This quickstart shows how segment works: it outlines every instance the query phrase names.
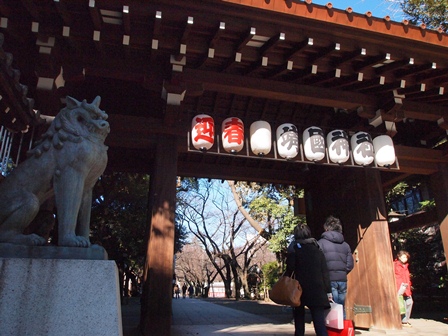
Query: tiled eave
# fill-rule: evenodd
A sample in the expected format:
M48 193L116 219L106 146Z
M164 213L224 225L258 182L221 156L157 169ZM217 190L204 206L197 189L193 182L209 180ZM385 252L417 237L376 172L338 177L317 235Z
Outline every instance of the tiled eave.
M405 20L402 22L391 21L389 16L382 18L374 17L371 12L363 13L355 13L350 7L344 10L334 8L330 2L325 6L313 4L311 0L304 1L278 0L221 0L224 2L232 3L275 12L281 13L315 21L320 21L350 28L367 31L400 38L442 46L448 47L448 34L444 33L441 29L435 30L427 29L423 26L417 26L411 25Z

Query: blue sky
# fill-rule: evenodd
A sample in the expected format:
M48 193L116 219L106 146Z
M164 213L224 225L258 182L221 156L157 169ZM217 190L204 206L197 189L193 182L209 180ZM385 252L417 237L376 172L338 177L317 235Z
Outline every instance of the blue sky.
M372 12L373 16L382 18L389 15L393 21L402 21L402 15L399 4L400 0L313 0L312 4L325 5L329 2L333 3L333 8L341 9L345 9L350 6L354 12L363 14L368 11Z

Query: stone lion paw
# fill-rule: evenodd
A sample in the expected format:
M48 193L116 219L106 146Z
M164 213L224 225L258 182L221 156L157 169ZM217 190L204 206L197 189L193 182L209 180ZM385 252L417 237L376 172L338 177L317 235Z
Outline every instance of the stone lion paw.
M73 247L90 247L90 245L91 245L89 240L82 236L67 236L65 237L59 241L58 245L60 246Z
M31 234L27 235L23 234L17 234L9 239L7 242L14 244L20 245L33 246L41 246L46 244L47 242L44 238L36 234Z

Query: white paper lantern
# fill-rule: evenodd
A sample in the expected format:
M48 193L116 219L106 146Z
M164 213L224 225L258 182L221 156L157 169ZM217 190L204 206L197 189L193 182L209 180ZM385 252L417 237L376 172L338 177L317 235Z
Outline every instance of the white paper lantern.
M304 154L307 159L311 161L318 161L322 160L325 156L325 141L324 134L321 128L313 126L304 130L303 134Z
M251 149L253 153L260 156L267 155L271 150L272 142L271 127L269 123L265 121L256 121L251 124L250 129L250 141Z
M362 131L355 134L351 137L351 145L354 162L359 165L365 166L369 165L373 162L374 158L374 149L371 136L367 133Z
M231 117L226 119L222 123L222 143L224 150L230 153L235 153L240 152L244 145L244 124L241 119L235 117Z
M192 144L194 148L202 151L206 151L212 147L214 143L215 130L214 129L214 121L212 117L205 114L201 114L196 116L192 119L191 132Z
M290 123L284 123L278 127L276 131L277 147L278 155L283 158L288 159L292 159L298 155L299 149L299 140L298 131L296 126Z
M350 148L348 138L348 136L346 132L342 130L333 130L327 134L327 138L328 154L329 158L332 162L340 164L345 162L349 159L350 155Z
M396 159L393 141L391 137L387 135L380 135L373 139L373 143L375 154L375 161L378 166L385 166L387 167L395 163L395 157Z

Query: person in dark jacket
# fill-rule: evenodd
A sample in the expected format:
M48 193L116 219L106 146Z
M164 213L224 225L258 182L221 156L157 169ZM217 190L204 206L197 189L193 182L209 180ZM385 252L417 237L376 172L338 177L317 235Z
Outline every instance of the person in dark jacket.
M323 251L326 258L331 283L332 297L334 302L344 305L344 318L346 317L345 308L345 300L347 292L347 274L354 268L354 262L350 246L345 241L342 232L342 227L340 219L329 215L324 224L324 230L318 242Z
M295 336L303 336L305 333L305 305L310 309L315 331L317 336L328 336L325 322L326 312L325 310L330 308L329 299L331 292L330 280L325 257L318 244L317 240L311 237L311 229L305 224L300 224L294 228L294 239L289 246L286 263L287 267L286 274L291 275L294 271L294 275L301 285L303 290L301 298L301 306L293 308L293 312L295 328Z

